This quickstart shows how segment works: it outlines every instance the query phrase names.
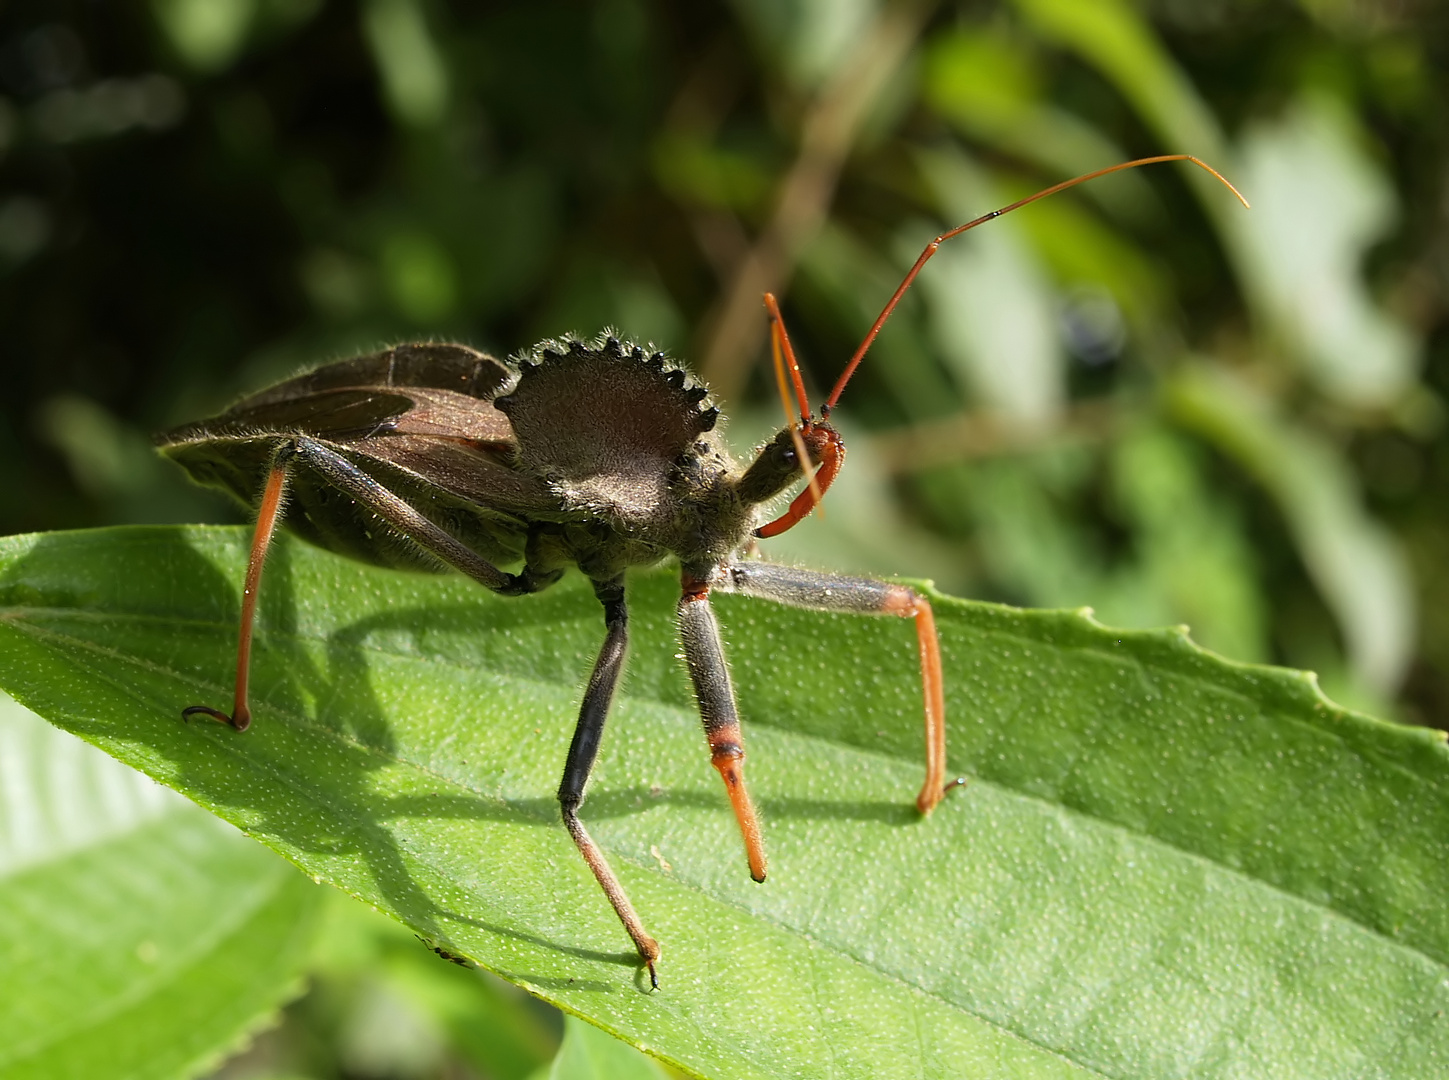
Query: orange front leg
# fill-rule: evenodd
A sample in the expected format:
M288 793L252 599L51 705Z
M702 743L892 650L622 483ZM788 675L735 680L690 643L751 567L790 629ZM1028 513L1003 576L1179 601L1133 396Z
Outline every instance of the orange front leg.
M926 747L926 777L915 803L922 814L930 814L948 789L961 782L946 783L946 730L943 671L938 637L931 605L923 595L906 585L744 560L727 568L720 587L807 609L912 618L916 625L924 703Z

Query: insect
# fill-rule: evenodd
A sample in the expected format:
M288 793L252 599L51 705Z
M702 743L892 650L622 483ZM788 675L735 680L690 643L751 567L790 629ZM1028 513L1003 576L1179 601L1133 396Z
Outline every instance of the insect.
M464 957L452 953L430 942L421 936L414 934L418 941L439 957L456 965L468 968L475 966L473 962Z
M845 445L828 420L844 388L897 303L941 244L990 219L1094 177L1159 161L1188 160L1227 181L1196 157L1170 155L1127 162L1061 183L938 236L925 248L869 330L815 418L777 304L766 293L773 357L787 415L791 385L799 412L743 469L734 462L714 430L720 413L702 386L664 356L614 339L546 341L507 363L458 344L410 344L320 367L243 399L219 416L160 435L160 449L200 482L222 488L258 511L245 580L232 711L196 704L183 710L246 731L252 624L268 545L280 520L324 548L386 566L436 569L440 561L501 595L542 591L575 565L587 576L604 610L605 639L585 689L558 793L564 825L638 951L655 988L660 950L578 815L626 653L629 628L623 575L628 568L676 559L682 572L677 624L714 768L720 773L742 835L750 876L763 883L767 864L760 823L746 786L740 721L710 594L733 591L803 608L912 619L915 624L923 687L927 771L915 805L929 815L945 792L946 730L942 668L932 609L926 597L908 585L772 564L743 554L754 542L791 529L818 504L843 465ZM805 481L783 515L762 524L764 506Z

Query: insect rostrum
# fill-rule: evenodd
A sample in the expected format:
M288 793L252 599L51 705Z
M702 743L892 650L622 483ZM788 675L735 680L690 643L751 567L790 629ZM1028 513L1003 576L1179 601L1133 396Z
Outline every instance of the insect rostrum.
M633 941L656 987L659 950L578 814L628 648L625 570L674 558L681 568L678 628L711 755L738 819L752 878L764 882L767 866L760 825L745 784L743 738L728 668L709 597L712 590L733 591L811 609L911 618L916 626L924 700L927 773L916 806L928 814L943 796L946 722L939 650L930 603L909 586L770 564L745 555L753 540L786 531L810 512L841 468L845 447L827 419L848 380L900 298L941 244L985 221L1094 176L1160 161L1189 160L1223 179L1198 159L1172 155L1124 163L1056 185L943 234L927 245L861 343L815 420L774 297L765 297L782 397L791 378L801 415L762 447L747 468L736 465L715 430L719 414L704 388L662 355L614 339L546 341L508 364L459 344L411 344L328 365L245 398L220 416L161 435L160 448L200 482L223 488L250 506L262 492L243 597L234 701L230 714L202 704L184 709L245 730L249 726L248 685L252 623L268 543L280 519L325 548L387 566L435 568L441 561L500 594L517 595L544 590L575 565L589 578L604 610L605 640L585 690L558 793L564 824ZM808 475L809 483L780 518L762 523L762 506Z

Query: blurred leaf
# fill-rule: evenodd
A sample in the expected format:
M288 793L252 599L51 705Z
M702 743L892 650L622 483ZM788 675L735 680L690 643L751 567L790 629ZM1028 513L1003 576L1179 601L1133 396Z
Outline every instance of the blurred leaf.
M1406 1077L1432 1076L1449 1052L1449 909L1449 756L1442 733L1396 727L1337 709L1296 673L1225 663L1171 632L1111 632L1071 612L1026 612L936 597L953 719L951 764L977 778L922 823L909 805L920 776L918 673L908 625L824 615L721 596L774 867L766 886L748 881L728 804L709 772L672 627L678 580L666 571L633 579L633 660L584 814L664 950L659 993L644 993L636 957L558 822L554 792L582 682L601 639L598 604L578 577L534 598L498 599L461 580L379 572L288 542L269 565L254 685L256 724L248 734L178 721L178 705L228 697L237 589L249 538L242 529L138 529L0 540L0 674L32 706L246 827L309 870L395 913L431 940L703 1076L1155 1076Z
M1034 605L1085 606L1087 599L1096 601L1108 575L1105 556L1077 509L1090 476L1092 458L1076 447L1063 447L1028 455L995 455L966 464L940 466L922 471L912 479L935 519L953 533L970 537L988 576L1002 594Z
M423 12L416 0L365 0L362 10L362 23L368 45L381 75L387 102L394 114L405 123L415 126L433 125L443 118L448 102L449 84L447 68L429 29Z
M477 969L461 967L420 948L411 934L405 940L394 939L382 966L383 974L396 991L439 1022L460 1054L485 1075L496 1080L523 1079L537 1064L548 1059L556 1038L549 1035L534 1013L533 1003L515 987Z
M1044 38L1073 50L1113 83L1155 134L1163 152L1190 153L1231 174L1232 168L1217 120L1144 17L1124 0L1016 0L1016 6ZM1243 210L1214 178L1196 168L1184 167L1184 172L1209 216L1225 231L1237 225L1227 216Z
M929 301L930 319L945 362L971 390L975 401L1024 425L1046 425L1060 411L1066 395L1063 357L1058 335L1055 296L1011 218L964 235L939 249L919 283ZM958 151L939 151L921 155L920 165L946 217L956 223L967 221L1002 203L984 176ZM903 255L912 262L919 253L920 247Z
M1252 214L1237 216L1237 231L1252 298L1263 306L1272 326L1324 392L1351 406L1382 409L1402 398L1416 380L1421 347L1406 326L1375 305L1365 288L1362 267L1365 250L1387 232L1397 211L1394 191L1378 167L1369 159L1344 110L1323 97L1302 99L1277 122L1257 122L1243 137L1237 176L1254 203Z
M845 395L844 406L854 418L875 415L877 425L883 412L898 424L902 416L922 418L955 412L964 400L953 382L943 371L925 322L923 299L912 291L905 297L871 351L870 360ZM904 273L896 259L891 259L835 222L828 222L802 255L796 297L802 305L815 299L818 321L833 328L843 328L853 344L865 334ZM939 226L922 220L902 227L893 246L914 258L920 249L911 246L925 243ZM886 385L889 405L861 391L869 379ZM809 379L815 357L801 356Z
M1276 415L1270 400L1219 366L1202 364L1186 369L1173 378L1167 390L1171 413L1183 425L1197 431L1230 455L1268 491L1283 513L1308 572L1335 617L1352 666L1368 688L1384 695L1392 692L1402 678L1412 655L1416 619L1414 594L1409 569L1399 543L1387 529L1368 515L1349 465L1340 452L1315 435Z
M771 192L771 178L765 162L758 156L707 142L694 133L670 132L660 137L653 150L654 172L662 187L676 199L687 204L737 210L748 214L757 210Z
M373 1077L423 1077L440 1075L446 1066L449 1048L445 1031L437 1019L413 1001L399 993L390 980L378 978L374 973L364 971L348 995L348 1005L337 1031L337 1054L343 1075Z
M322 892L286 863L188 802L35 717L0 695L0 987L0 1072L7 1080L94 1077L164 1078L189 1076L218 1061L298 990Z
M152 11L171 44L187 63L200 72L215 72L227 66L240 53L256 13L256 0L152 0Z
M214 493L182 480L159 459L146 432L129 425L94 400L78 395L62 395L40 402L34 423L37 434L62 455L76 484L104 509L105 519L114 523L148 522L159 523L214 519L223 502Z
M1033 205L1030 211L1019 216L1020 229L1031 238L1032 244L1060 282L1106 290L1115 306L1127 314L1139 330L1153 331L1169 308L1169 282L1161 267L1149 258L1119 230L1110 227L1069 200L1048 199Z
M1136 559L1131 571L1095 594L1094 608L1105 621L1120 625L1143 626L1179 621L1190 624L1196 640L1234 659L1259 661L1268 655L1263 604L1252 555L1241 518L1220 494L1209 489L1187 442L1152 425L1143 425L1116 442L1110 452L1114 492L1123 517L1132 525Z
M579 261L560 277L555 303L536 321L534 336L537 340L569 334L592 335L605 326L628 339L666 350L677 350L688 337L683 319L668 290L656 276L604 259Z
M1124 0L1016 0L1016 6L1047 39L1074 49L1112 81L1170 149L1214 159L1221 155L1221 136L1215 118L1140 13Z
M1021 40L994 28L979 30L956 27L934 38L927 53L922 94L924 102L965 134L1066 178L1126 160L1127 154L1103 132L1047 99L1045 79L1033 51ZM1150 201L1150 189L1141 176L1128 172L1085 188L1083 194L1126 218L1139 214L1141 205Z
M367 267L341 250L329 247L315 249L304 256L298 268L298 274L303 288L315 306L328 317L341 320L355 317L361 314L368 300L371 282Z
M36 420L37 430L49 444L65 456L78 485L93 497L123 501L141 493L154 474L163 471L149 440L141 433L125 426L97 402L77 395L65 395L49 399L41 405Z
M388 235L381 252L381 265L394 305L407 318L417 324L427 324L442 319L455 307L457 296L457 275L449 254L433 237L421 232L402 230Z
M362 1075L422 1075L465 1062L489 1080L524 1080L554 1057L559 1039L546 1022L557 1016L517 988L463 961L447 962L404 926L367 905L333 890L312 962L313 990L303 1006L289 1015L289 1023L315 1041L333 1045L337 1060ZM295 1045L304 1041L294 1037L283 1041ZM312 1055L314 1073L320 1069Z
M878 0L734 0L734 7L769 55L800 90L811 90L824 82L849 55L871 23L880 7Z
M1044 95L1046 81L1032 52L998 28L972 29L957 26L932 40L926 59L925 89L928 99L943 111L966 119L1002 123L1018 121L1034 107Z
M45 249L52 237L53 226L51 215L39 200L23 195L6 198L0 205L0 266L11 271Z
M564 1040L547 1074L548 1080L665 1080L666 1073L648 1057L612 1036L570 1015L565 1021Z

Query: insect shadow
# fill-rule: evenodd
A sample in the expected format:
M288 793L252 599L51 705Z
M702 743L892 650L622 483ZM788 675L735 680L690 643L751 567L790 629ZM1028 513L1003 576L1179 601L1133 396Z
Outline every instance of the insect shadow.
M436 604L391 608L354 621L328 635L326 673L300 655L290 677L313 689L325 688L328 703L318 714L318 722L390 756L396 753L394 739L371 688L370 656L377 651L373 638L401 633L439 640L431 631L445 631L448 641L509 628L500 622L535 625L550 619L525 610L529 605L553 605L555 597L514 598L505 604ZM387 801L390 814L529 823L554 828L558 816L555 794L505 799L480 792L476 794L404 796ZM626 817L660 804L729 813L728 797L716 791L635 785L593 789L589 797L590 816L599 819ZM909 805L895 801L805 799L779 796L760 800L771 818L856 820L908 826L921 820ZM546 675L569 685L583 683L592 660L585 651L544 660ZM477 655L450 657L446 649L420 648L409 654L477 665ZM573 718L563 709L556 718L560 735L568 732ZM564 603L557 608L559 621L574 622L573 608ZM677 702L682 712L690 709L682 690ZM791 727L775 718L767 726ZM666 704L675 704L674 695L665 694ZM621 696L628 699L629 684Z
M418 809L409 798L378 801L369 776L396 754L397 740L368 678L369 657L362 643L373 625L367 619L329 635L323 665L297 642L303 632L289 543L278 544L262 615L267 662L261 666L258 689L270 715L284 722L267 724L260 738L239 742L209 723L178 724L171 698L198 690L192 674L177 663L176 634L165 640L155 632L159 621L224 641L239 612L234 584L205 551L172 529L142 527L108 537L109 550L79 561L72 537L41 535L28 553L0 574L0 606L10 609L9 623L81 664L92 650L140 666L159 690L144 695L97 680L83 708L68 702L48 711L70 732L114 752L139 744L156 763L150 771L224 817L245 822L248 832L305 855L359 858L384 901L412 927L431 939L448 940L446 924L464 924L571 956L633 968L637 954L585 949L484 922L438 904L414 876L387 822ZM550 824L557 807L517 806L481 797L429 801L429 812ZM350 748L346 769L308 774L305 784L293 783L299 750L322 735ZM144 572L131 571L117 545L143 547ZM546 987L551 977L504 969L503 975ZM104 616L93 615L96 594L107 598ZM287 793L322 786L300 800ZM168 582L165 592L156 589L158 577Z

